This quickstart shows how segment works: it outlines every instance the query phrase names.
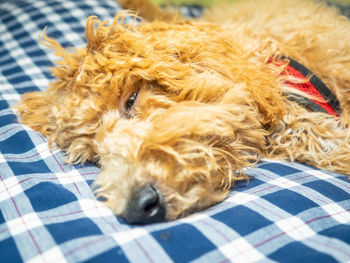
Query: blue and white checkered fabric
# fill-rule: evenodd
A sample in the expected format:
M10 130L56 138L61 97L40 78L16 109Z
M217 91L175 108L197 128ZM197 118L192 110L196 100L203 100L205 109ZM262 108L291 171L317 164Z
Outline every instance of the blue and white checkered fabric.
M298 164L264 161L258 167L247 171L254 179L236 186L225 201L207 210L177 221L138 227L127 225L100 202L95 200L90 185L100 170L92 165L76 166L66 164L62 152L49 150L46 138L19 123L14 111L10 108L25 92L45 89L52 78L49 68L54 58L49 50L37 43L38 35L47 25L47 33L65 46L84 46L84 23L89 15L96 14L102 19L112 18L119 8L113 0L1 0L0 5L0 240L0 262L163 262L251 262L255 261L270 262L350 262L350 183L346 177Z

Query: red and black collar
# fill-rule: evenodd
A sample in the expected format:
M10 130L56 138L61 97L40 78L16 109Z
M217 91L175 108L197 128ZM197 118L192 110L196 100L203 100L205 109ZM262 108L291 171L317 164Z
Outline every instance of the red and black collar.
M295 101L303 105L313 111L318 112L324 112L334 116L339 116L341 112L340 104L337 98L323 82L320 78L319 78L308 69L304 66L294 60L290 58L282 57L274 57L269 60L269 62L279 66L285 64L285 69L281 72L281 76L291 76L294 78L299 79L297 83L286 80L285 82L289 87L293 88L307 95L306 96L296 95L290 96L290 99Z

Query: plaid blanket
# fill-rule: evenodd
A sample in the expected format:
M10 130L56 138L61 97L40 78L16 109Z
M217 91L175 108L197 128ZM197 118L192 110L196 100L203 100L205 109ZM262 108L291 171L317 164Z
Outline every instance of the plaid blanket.
M98 168L90 164L83 166L66 164L64 155L60 150L54 151L49 149L46 138L34 131L20 124L14 110L10 108L26 92L45 89L52 78L49 69L54 59L50 50L38 44L38 35L47 25L47 33L65 46L84 46L84 26L87 16L94 14L103 19L112 18L120 9L114 0L1 0L0 6L0 262L204 262L274 262L350 262L350 181L343 176L296 163L275 162L264 160L257 167L246 171L254 179L236 186L225 201L206 210L176 221L143 226L131 226L115 215L101 202L96 200L90 187L99 172Z

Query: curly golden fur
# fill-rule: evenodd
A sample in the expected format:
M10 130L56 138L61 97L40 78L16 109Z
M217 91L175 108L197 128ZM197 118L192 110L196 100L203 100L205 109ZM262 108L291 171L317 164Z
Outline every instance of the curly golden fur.
M350 175L350 22L335 9L323 4L305 0L241 1L235 5L215 7L206 14L207 21L157 22L124 25L120 22L130 13L118 13L112 23L102 22L95 17L88 18L86 25L87 46L71 50L63 49L58 42L45 36L46 44L55 50L57 56L62 58L52 72L57 78L46 91L26 94L17 106L22 122L48 137L50 144L55 144L66 152L69 162L93 161L100 165L101 171L95 183L97 193L106 198L106 203L118 214L133 222L130 204L138 189L146 185L152 185L160 196L165 210L164 220L172 220L207 207L224 199L236 180L246 180L244 169L255 164L259 157L301 162L332 171ZM324 113L312 112L288 98L289 90L281 73L286 67L266 62L277 55L290 57L300 62L321 78L339 99L342 113L339 119Z

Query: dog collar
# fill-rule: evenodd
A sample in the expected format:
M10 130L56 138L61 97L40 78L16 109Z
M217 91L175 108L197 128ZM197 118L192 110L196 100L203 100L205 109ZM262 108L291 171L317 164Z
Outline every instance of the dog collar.
M290 58L282 57L275 57L269 59L268 63L272 63L276 65L280 66L284 64L286 65L285 69L279 74L282 76L291 76L299 80L297 83L286 80L285 84L307 95L305 96L294 94L289 98L303 105L313 111L318 112L324 112L329 114L333 116L339 116L341 112L340 108L340 104L337 98L323 82L314 74L308 69L304 66L294 60Z

